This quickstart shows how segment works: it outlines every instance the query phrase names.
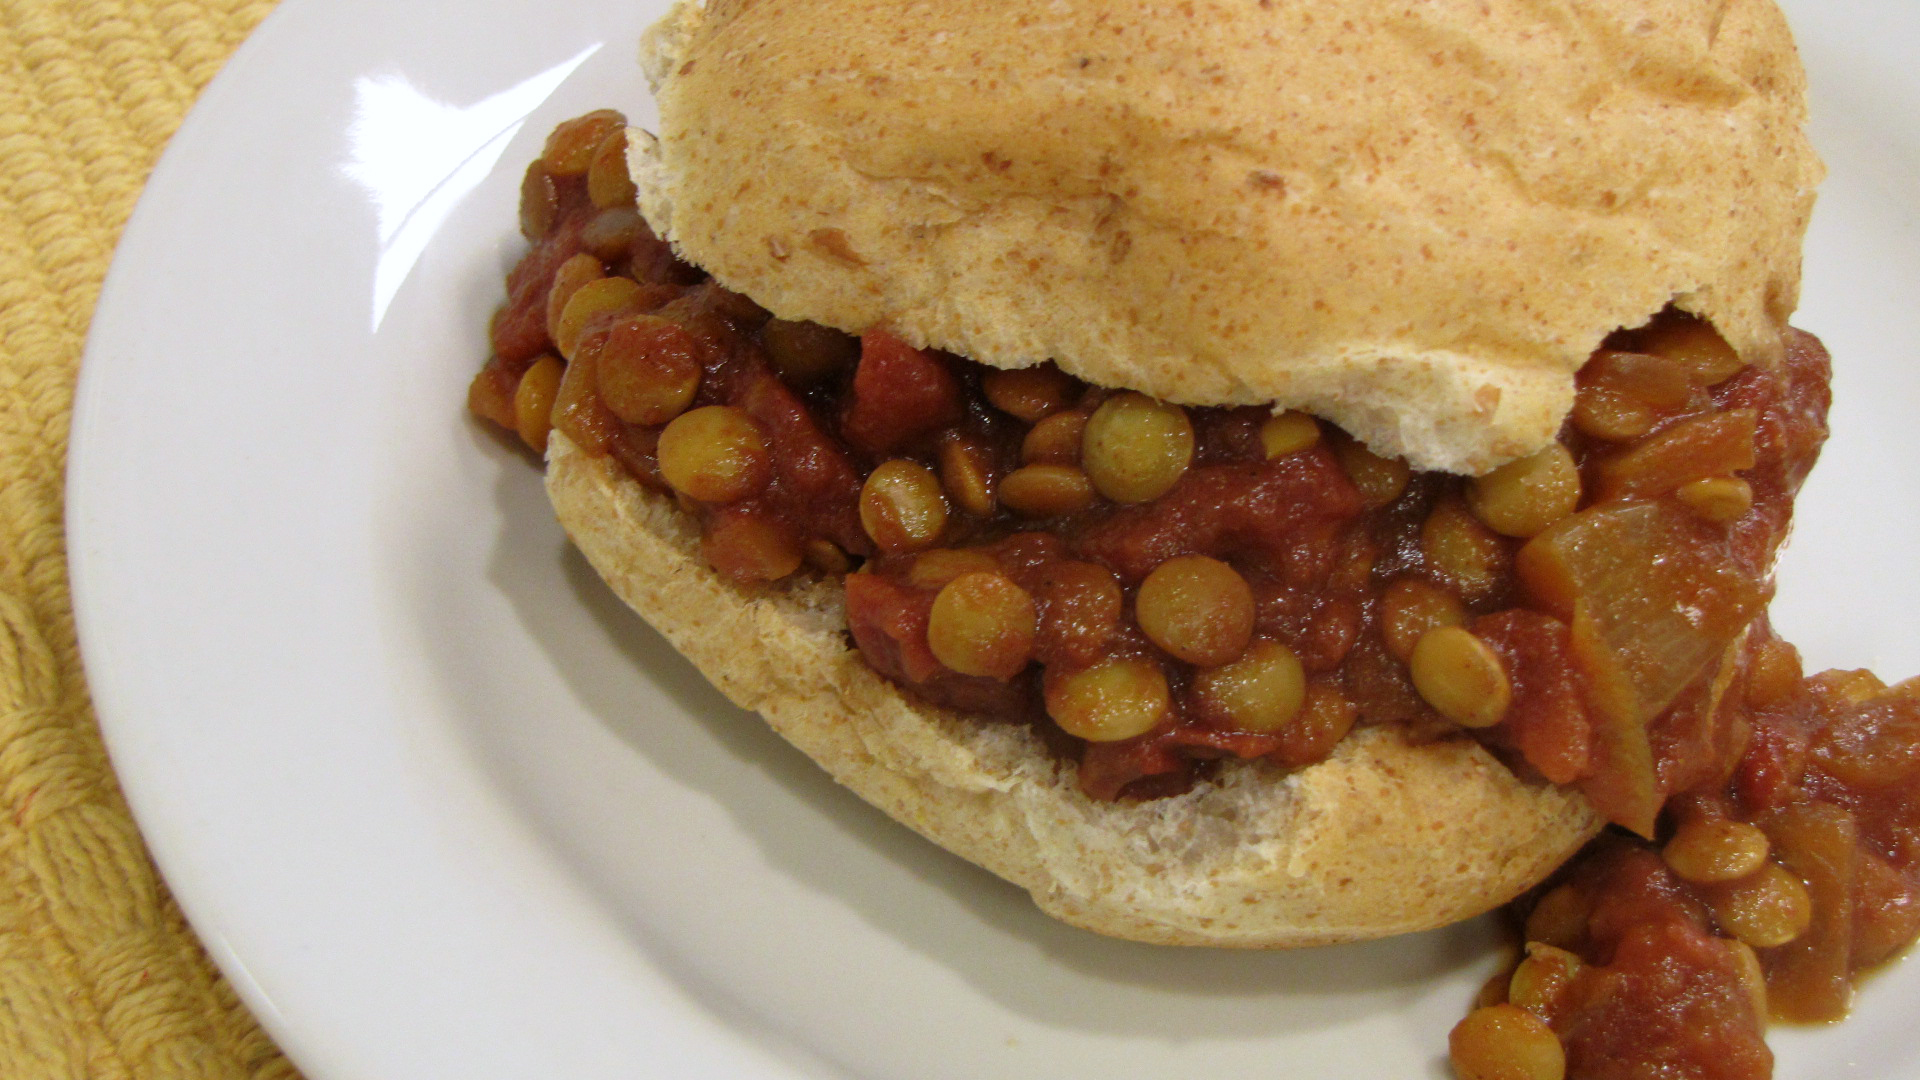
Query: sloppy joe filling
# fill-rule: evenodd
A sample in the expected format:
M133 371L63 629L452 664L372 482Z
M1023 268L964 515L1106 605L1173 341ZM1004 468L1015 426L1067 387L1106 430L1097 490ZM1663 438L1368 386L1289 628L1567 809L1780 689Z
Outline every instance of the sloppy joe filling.
M1619 828L1524 904L1529 955L1453 1036L1462 1075L1765 1077L1764 1017L1829 1018L1844 1012L1853 973L1890 957L1920 933L1920 688L1886 688L1864 672L1801 676L1797 655L1766 628L1769 573L1798 489L1825 438L1828 357L1811 335L1789 330L1781 363L1750 367L1705 323L1674 310L1609 338L1580 372L1575 409L1555 443L1479 478L1415 472L1303 412L1188 407L1085 384L1050 365L1005 371L911 345L880 327L858 336L776 317L675 258L634 210L621 117L605 111L561 124L525 177L520 223L533 248L513 271L469 405L541 451L553 430L678 502L699 520L705 559L745 588L774 588L793 575L841 575L852 642L877 672L930 703L1036 729L1096 799L1143 799L1185 791L1225 758L1260 758L1286 769L1323 760L1356 724L1406 724L1417 737L1476 737L1520 773L1578 787Z

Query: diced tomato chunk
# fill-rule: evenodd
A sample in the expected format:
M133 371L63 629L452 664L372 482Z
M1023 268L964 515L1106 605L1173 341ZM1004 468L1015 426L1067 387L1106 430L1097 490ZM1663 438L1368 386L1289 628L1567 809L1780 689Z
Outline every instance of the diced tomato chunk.
M942 668L927 644L926 627L932 601L874 574L851 574L845 580L847 615L851 635L869 662L881 673L913 683L922 682Z
M891 333L877 330L866 333L861 340L861 354L853 378L851 400L842 421L842 434L857 447L881 455L902 449L918 437L956 423L962 414L961 385L943 361L930 352L915 349Z
M1582 776L1590 766L1592 730L1573 669L1568 627L1547 615L1521 609L1513 609L1478 619L1472 630L1501 657L1513 683L1513 699L1500 731L1528 763L1553 783L1570 784Z

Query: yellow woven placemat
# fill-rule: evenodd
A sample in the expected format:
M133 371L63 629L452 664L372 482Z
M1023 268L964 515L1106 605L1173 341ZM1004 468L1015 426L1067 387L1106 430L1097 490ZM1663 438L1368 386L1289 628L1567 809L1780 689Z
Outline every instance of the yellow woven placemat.
M269 0L0 0L0 811L0 1076L10 1080L219 1080L297 1077L207 961L148 859L106 760L81 673L69 600L62 527L64 462L74 379L85 332L116 239L157 156L205 83L273 5Z

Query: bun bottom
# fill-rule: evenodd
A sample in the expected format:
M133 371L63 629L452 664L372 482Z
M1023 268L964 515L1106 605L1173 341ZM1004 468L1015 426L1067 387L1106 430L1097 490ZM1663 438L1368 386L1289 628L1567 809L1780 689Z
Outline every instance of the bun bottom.
M1327 761L1290 773L1262 761L1231 761L1185 795L1134 803L1097 802L1078 790L1073 766L1050 755L1029 727L962 716L914 701L871 669L847 639L840 586L827 580L751 590L732 585L705 566L696 525L667 498L642 488L611 459L588 456L555 432L548 450L547 491L564 528L608 585L735 703L762 714L776 731L864 800L946 849L1028 890L1042 909L1067 923L1106 935L1159 944L1284 948L1362 940L1433 928L1487 911L1541 880L1599 830L1601 821L1581 795L1540 782L1523 782L1470 737L1414 745L1393 725L1356 729Z

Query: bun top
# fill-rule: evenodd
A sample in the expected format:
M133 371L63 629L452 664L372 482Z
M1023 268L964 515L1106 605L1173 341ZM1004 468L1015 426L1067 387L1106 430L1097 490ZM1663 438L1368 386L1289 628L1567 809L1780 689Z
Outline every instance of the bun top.
M909 340L1008 368L1051 360L1086 380L1190 404L1271 404L1310 410L1420 467L1477 473L1546 443L1571 407L1574 372L1610 330L1639 324L1670 303L1711 320L1746 358L1768 362L1797 299L1800 245L1821 168L1804 138L1804 77L1783 17L1770 0L1119 0L683 0L644 43L661 113L659 140L636 138L631 156L645 214L692 261L777 314L858 331L882 323Z

